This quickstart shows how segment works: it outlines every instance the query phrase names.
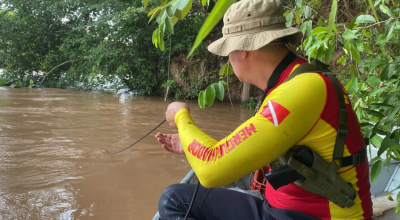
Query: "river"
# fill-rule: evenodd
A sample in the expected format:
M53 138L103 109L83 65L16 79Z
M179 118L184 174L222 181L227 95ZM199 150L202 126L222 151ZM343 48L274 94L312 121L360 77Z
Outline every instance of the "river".
M143 97L102 93L55 89L37 89L0 87L0 219L131 219L140 220L151 219L157 210L158 198L165 187L181 180L190 169L185 157L171 154L163 150L154 137L155 132L130 149L119 154L107 155L104 150L118 150L132 143L150 130L162 120L168 103L158 97ZM217 102L210 108L200 110L195 100L189 102L192 117L197 125L212 137L219 139L227 135L241 123L228 102L224 103ZM236 106L235 109L242 121L251 116L251 111ZM168 133L173 133L177 131L164 124L157 131Z

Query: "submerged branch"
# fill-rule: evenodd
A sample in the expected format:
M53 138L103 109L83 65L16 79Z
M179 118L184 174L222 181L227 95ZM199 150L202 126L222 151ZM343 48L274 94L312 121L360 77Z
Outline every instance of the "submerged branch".
M86 59L82 58L84 59L79 59L66 61L58 65L49 71L50 72L45 73L43 78L40 84L38 85L41 86L44 81L49 75L52 72L59 67L64 65L68 63L71 63L77 61L84 60L88 60Z

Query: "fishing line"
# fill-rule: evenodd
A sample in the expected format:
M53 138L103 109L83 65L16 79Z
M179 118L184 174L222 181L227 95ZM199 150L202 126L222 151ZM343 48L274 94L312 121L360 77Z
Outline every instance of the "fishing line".
M227 75L227 82L228 86L227 88L228 92L228 96L232 107L233 111L237 117L241 122L243 122L236 112L233 105L230 93L228 81L228 76L230 65L230 61L228 61L228 65L227 70L228 68Z
M134 145L139 142L155 130L159 127L165 122L166 122L166 119L163 120L156 126L150 131L139 139L132 144L125 148L118 151L110 151L106 150L106 153L109 154L116 154L124 151L128 149Z

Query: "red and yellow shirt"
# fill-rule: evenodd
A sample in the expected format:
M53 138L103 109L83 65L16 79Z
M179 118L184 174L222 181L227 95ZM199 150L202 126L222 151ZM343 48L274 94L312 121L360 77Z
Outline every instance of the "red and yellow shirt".
M226 137L218 141L210 137L196 126L185 108L181 110L175 115L175 120L186 156L190 164L204 187L215 187L228 184L260 168L276 159L294 145L305 145L311 148L321 155L327 162L331 163L338 125L338 102L336 92L333 85L328 78L321 74L309 73L300 74L284 84L283 82L293 70L306 61L297 57L293 63L282 73L276 85L269 92L257 114L242 124L234 131ZM344 167L338 170L338 174L347 182L351 182L358 194L355 200L355 205L349 208L341 208L324 197L309 192L294 184L290 184L275 190L267 183L265 195L269 203L274 207L295 210L323 219L347 220L352 219L372 219L372 204L370 196L369 172L367 159L358 166ZM357 118L352 109L348 96L345 95L346 106L348 113L348 127L349 133L345 141L344 157L361 151L364 147L364 141Z

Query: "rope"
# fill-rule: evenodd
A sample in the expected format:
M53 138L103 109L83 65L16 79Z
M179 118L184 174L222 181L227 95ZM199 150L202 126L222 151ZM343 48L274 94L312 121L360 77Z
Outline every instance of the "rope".
M243 122L236 112L233 105L231 98L229 87L229 84L228 87L228 94L232 109L233 109L233 111L237 117L241 122ZM230 62L228 60L228 65L227 69L228 67L227 78L227 85L229 81L228 80L229 70L230 66Z
M116 154L126 150L134 145L139 142L151 133L163 124L166 120L165 118L163 121L162 121L150 131L139 139L132 144L125 148L118 151L110 151L106 150L106 153L109 154Z
M170 43L169 54L168 66L168 70L167 73L168 71L167 85L167 89L165 97L165 100L164 101L166 102L168 96L169 88L170 84L169 86L170 71L170 65L171 61L170 63L171 51L171 33L169 36Z

